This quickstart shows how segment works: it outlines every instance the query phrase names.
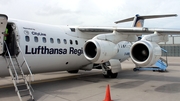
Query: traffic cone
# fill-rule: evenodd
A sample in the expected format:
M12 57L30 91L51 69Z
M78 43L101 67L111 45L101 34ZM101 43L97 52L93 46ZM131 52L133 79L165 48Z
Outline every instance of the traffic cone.
M106 90L106 95L104 101L112 101L111 98L110 92L110 88L108 84Z

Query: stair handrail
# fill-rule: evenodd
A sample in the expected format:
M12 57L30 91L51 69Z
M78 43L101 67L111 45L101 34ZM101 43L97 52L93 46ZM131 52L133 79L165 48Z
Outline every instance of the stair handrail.
M25 63L30 75L31 78L32 76L31 80L34 81L33 75L29 66L26 59L25 58L23 54L19 44L18 43L17 41L17 45L23 58Z
M7 45L5 41L4 40L5 47L6 45L6 50L8 53L8 55L10 59L10 61L15 72L16 79L18 79L18 75L13 62L11 56ZM6 58L6 53L5 56ZM8 65L9 65L9 64L8 63ZM10 68L10 67L9 66L9 68Z
M167 50L166 50L162 48L161 49L162 51L166 53L167 53Z
M166 55L166 61L165 61L168 67L168 64L167 60L168 62L167 55L167 50L166 50L162 48L160 49L165 53L166 53L165 57Z

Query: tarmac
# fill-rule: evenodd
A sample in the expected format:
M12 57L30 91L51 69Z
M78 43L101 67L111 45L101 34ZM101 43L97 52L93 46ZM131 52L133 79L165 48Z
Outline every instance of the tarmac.
M100 70L85 71L81 71L77 74L70 74L66 72L56 72L48 73L34 74L34 81L32 82L32 86L34 90L33 94L36 101L103 101L105 98L107 84L110 88L111 99L114 101L179 101L180 97L180 57L168 57L168 61L169 65L166 72L141 71L134 72L133 69L135 66L130 59L122 63L122 70L119 74L117 78L114 79L110 78L104 78L102 75L102 71ZM0 101L20 101L16 93L10 77L6 77L4 78L0 78ZM29 98L24 97L22 101L30 101Z

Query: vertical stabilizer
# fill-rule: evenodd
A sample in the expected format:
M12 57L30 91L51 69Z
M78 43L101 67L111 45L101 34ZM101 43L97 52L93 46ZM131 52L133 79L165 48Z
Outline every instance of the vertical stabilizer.
M138 13L137 16L136 14L133 21L133 25L131 26L136 27L143 27L144 23L144 19L140 17L139 17Z

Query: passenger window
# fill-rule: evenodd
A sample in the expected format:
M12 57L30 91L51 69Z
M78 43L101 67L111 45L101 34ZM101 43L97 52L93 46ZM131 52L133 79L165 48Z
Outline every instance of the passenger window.
M64 40L64 44L67 44L67 40L65 38Z
M73 43L73 41L71 39L70 42L71 46Z
M60 43L60 39L58 37L57 42L59 45Z
M78 41L76 39L75 41L76 45L78 45Z
M38 42L38 37L36 35L34 38L35 43L36 42Z
M50 42L53 43L54 43L54 42L53 38L50 38Z
M46 43L46 38L44 36L42 39L43 43Z
M30 40L29 36L25 36L26 43L27 42L31 41Z

